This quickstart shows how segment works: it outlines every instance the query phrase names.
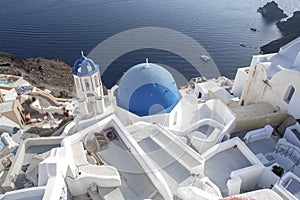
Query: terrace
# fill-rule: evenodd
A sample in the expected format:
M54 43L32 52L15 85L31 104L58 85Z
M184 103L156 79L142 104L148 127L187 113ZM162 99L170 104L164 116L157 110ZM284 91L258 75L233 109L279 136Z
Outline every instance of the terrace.
M223 196L226 196L228 191L227 190L227 182L230 178L231 172L234 171L251 166L251 164L249 161L236 146L226 150L215 155L206 162L205 163L204 173L207 176L219 187L221 191ZM215 173L218 172L220 173Z
M208 177L211 181L219 187L223 196L238 194L243 191L249 191L254 190L257 186L258 179L263 170L263 166L260 162L245 145L239 138L234 138L232 139L217 145L210 149L202 155L204 160L203 175Z
M55 148L60 146L60 141L64 138L60 137L52 137L50 138L31 138L26 140L22 143L18 149L16 156L8 173L9 174L2 185L2 188L6 191L14 190L15 189L19 189L36 186L38 185L38 179L37 181L39 163L44 159L49 156L51 149Z

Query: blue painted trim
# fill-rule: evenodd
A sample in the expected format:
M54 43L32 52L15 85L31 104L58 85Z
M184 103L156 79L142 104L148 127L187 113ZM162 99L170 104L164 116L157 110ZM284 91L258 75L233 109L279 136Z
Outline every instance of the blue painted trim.
M84 56L81 57L81 58L75 61L72 71L73 75L80 76L91 76L93 74L97 73L99 70L99 66L94 63L93 60L88 58ZM89 65L91 68L92 69L88 69ZM81 70L79 73L79 69Z

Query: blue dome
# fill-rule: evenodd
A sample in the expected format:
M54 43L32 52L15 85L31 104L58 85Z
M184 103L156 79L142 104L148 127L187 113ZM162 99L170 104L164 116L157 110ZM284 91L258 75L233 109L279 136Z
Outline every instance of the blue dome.
M84 56L83 56L75 62L72 71L72 73L77 76L89 76L99 71L99 67L90 59Z
M119 87L117 91L117 105L120 107L140 116L146 116L154 114L165 113L169 113L175 106L181 98L174 79L170 73L165 69L158 65L151 63L142 63L144 64L139 64L129 69L122 77L119 83Z

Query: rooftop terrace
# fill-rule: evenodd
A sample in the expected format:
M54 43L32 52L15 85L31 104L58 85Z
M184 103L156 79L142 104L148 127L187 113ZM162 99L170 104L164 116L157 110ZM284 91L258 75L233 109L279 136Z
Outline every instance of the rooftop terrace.
M205 167L204 171L205 175L209 177L211 181L212 181L219 187L221 191L223 196L227 196L228 195L227 186L226 187L227 182L230 178L230 176L231 172L237 170L251 166L251 164L248 160L237 147L233 147L218 153L211 158L205 162Z

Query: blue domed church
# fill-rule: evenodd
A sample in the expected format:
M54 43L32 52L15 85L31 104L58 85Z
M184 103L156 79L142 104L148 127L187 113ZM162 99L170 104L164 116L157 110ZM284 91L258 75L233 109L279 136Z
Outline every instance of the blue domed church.
M179 92L174 79L170 73L167 70L160 66L152 63L147 62L134 66L127 71L122 77L119 82L119 85L116 96L118 106L128 111L141 117L150 115L166 113L170 113L172 110L180 100L181 96Z
M103 94L103 90L101 78L98 65L97 65L90 59L86 57L82 54L81 58L77 60L74 64L72 71L74 79L75 85L75 95L74 93L75 98L79 103L79 109L81 114L85 116L89 114L93 113L94 115L103 113L105 110Z

